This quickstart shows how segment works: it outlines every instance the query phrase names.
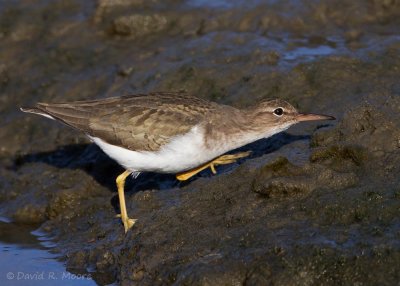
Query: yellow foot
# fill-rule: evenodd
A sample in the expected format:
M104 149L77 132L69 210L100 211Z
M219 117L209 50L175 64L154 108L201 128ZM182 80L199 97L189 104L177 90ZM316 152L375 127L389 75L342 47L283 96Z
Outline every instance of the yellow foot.
M138 219L130 219L129 217L124 220L122 219L122 215L120 214L118 214L114 217L119 218L121 218L122 223L123 221L125 232L126 232L135 224Z
M125 233L136 223L137 219L126 218L125 220L122 220L124 227Z
M132 173L129 171L125 171L125 172L118 176L116 180L120 205L121 214L117 215L117 217L120 217L122 222L124 226L125 233L134 225L137 220L138 219L131 219L128 217L126 205L125 201L124 186L126 178Z
M194 169L188 170L188 171L176 174L176 178L181 181L183 181L187 180L198 173L208 168L210 168L213 173L215 174L217 173L215 167L215 166L220 165L234 163L238 159L246 157L252 152L248 151L246 152L242 152L234 154L223 155Z

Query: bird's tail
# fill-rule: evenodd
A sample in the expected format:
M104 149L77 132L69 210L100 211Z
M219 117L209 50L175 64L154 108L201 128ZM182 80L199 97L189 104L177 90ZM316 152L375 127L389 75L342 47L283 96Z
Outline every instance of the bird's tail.
M29 113L36 114L49 118L53 120L55 120L55 118L49 114L49 113L44 110L43 110L38 107L20 107L20 110L23 112Z
M69 104L56 104L38 103L33 107L20 107L21 111L29 113L37 114L54 120L59 121L69 126L85 132L88 126L88 118L90 114L88 111L80 109Z

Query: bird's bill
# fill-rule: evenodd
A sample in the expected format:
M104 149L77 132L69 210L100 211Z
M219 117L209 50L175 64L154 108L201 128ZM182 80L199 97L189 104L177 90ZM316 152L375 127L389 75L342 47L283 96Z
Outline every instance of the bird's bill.
M332 116L316 114L298 114L297 116L297 120L300 122L304 121L308 121L325 120L335 120L336 118Z

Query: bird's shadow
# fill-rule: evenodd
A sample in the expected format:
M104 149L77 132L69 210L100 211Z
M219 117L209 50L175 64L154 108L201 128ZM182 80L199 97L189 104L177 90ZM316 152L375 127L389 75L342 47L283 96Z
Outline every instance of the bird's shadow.
M91 176L100 184L106 187L112 192L116 191L115 178L125 170L104 153L94 144L72 144L59 147L53 151L33 153L15 157L11 168L16 169L28 163L36 163L41 162L62 169L81 169ZM237 165L250 158L256 158L275 151L279 149L283 146L299 140L310 140L310 135L293 135L283 132L266 139L262 139L230 152L231 153L247 151L251 151L250 156L238 160ZM174 175L163 174L159 174L147 172L142 174L134 180L134 185L132 179L127 180L126 190L133 192L152 189L160 190L172 188L185 185L193 179L183 182L177 181ZM211 175L211 171L204 171L194 177ZM223 172L227 168L220 167L218 172Z

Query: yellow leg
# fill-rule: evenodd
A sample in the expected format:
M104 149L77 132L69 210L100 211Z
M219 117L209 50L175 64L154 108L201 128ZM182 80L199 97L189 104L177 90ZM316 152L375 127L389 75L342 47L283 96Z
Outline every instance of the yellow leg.
M196 168L180 173L176 174L176 178L181 181L183 181L187 180L198 173L208 168L210 168L214 175L215 174L217 173L215 167L215 166L219 165L228 164L236 162L236 160L240 158L246 157L252 152L248 151L246 152L242 152L234 154L223 155L215 159Z
M135 219L130 219L127 214L127 212L125 200L124 187L126 179L131 173L130 171L125 171L117 177L116 182L118 190L118 192L120 207L121 214L120 215L122 221L124 225L125 232L126 232L134 225L137 220Z

